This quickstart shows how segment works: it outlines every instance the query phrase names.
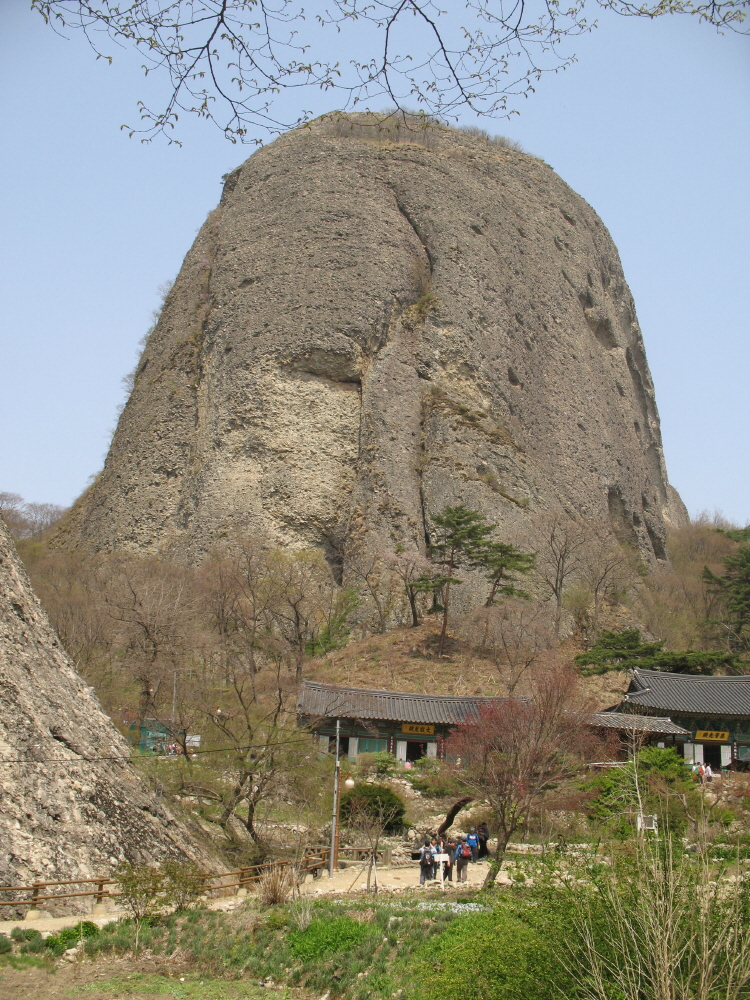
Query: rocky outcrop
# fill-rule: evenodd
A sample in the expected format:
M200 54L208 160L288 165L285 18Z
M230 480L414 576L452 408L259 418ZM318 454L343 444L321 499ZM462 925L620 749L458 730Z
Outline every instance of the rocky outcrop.
M123 860L156 863L168 857L200 859L205 864L201 849L144 786L131 766L128 746L102 710L92 690L80 679L51 627L33 591L5 527L0 518L0 813L0 883L7 885L28 884L30 880L53 881L90 877L108 873Z
M613 242L596 213L541 160L446 128L394 135L373 130L363 119L356 126L323 121L288 134L255 154L227 178L220 206L209 216L187 257L136 372L135 384L100 477L74 507L57 541L97 549L121 548L198 560L216 541L237 530L259 533L280 546L321 548L344 576L353 553L365 545L426 544L433 514L452 501L475 507L519 538L533 513L552 507L609 519L621 539L637 546L648 560L664 558L665 524L685 518L684 507L668 485L653 387L635 310Z

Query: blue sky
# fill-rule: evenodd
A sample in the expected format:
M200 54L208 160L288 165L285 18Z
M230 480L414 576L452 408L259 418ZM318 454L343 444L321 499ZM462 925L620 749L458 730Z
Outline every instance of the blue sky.
M113 66L95 60L81 38L60 39L22 3L0 0L0 83L2 90L0 168L0 293L3 305L0 315L0 490L17 492L30 500L69 504L102 465L123 393L121 378L133 367L139 342L159 301L158 286L175 276L200 224L219 199L221 176L251 154L253 148L233 146L208 124L185 120L181 146L142 145L118 129L135 118L136 101L153 93L136 56L117 52ZM740 524L750 523L750 248L750 38L716 32L687 19L629 20L602 13L597 31L574 42L579 61L564 73L545 78L511 121L482 122L490 131L509 135L548 163L597 210L616 241L636 304L657 393L668 471L691 513L717 509ZM304 105L321 114L337 104L331 95L307 94Z

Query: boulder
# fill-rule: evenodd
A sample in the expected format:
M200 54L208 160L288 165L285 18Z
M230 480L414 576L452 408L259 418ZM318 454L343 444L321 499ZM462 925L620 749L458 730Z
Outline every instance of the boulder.
M100 476L74 507L57 536L59 544L172 556L196 562L227 535L246 531L282 547L322 549L340 579L360 550L405 545L425 550L434 513L457 501L480 510L508 536L522 538L534 514L553 508L610 521L620 539L638 548L647 562L665 558L665 527L686 520L685 508L667 480L653 386L635 309L613 241L596 213L544 161L502 145L446 128L382 131L363 116L349 121L322 120L288 134L256 152L226 179L221 204L209 216L190 250L136 370L134 385Z
M77 673L38 602L5 526L0 518L0 800L0 884L15 885L106 876L123 861L154 864L168 858L207 862L205 851L143 784L131 763L129 746L103 711L95 695ZM1 908L10 917L9 907Z

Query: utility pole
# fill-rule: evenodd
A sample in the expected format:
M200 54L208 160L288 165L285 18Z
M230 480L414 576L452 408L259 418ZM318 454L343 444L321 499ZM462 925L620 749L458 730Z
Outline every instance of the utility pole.
M329 877L332 879L337 861L338 844L339 804L340 780L340 719L336 719L335 769L332 818L331 838L329 858Z

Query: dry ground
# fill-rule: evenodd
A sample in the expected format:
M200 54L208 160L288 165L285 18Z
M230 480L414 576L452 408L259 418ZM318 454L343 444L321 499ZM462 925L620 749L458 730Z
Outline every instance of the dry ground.
M355 687L459 696L478 695L493 696L507 694L501 674L489 658L478 656L467 643L451 636L442 659L437 656L439 630L434 622L428 621L416 628L400 627L389 632L352 640L342 649L308 663L305 674L309 680ZM629 673L614 671L601 676L582 679L582 692L592 700L596 709L610 707L620 701L630 681ZM564 658L571 658L580 650L571 640L561 643L560 651ZM523 682L516 693L523 693Z

